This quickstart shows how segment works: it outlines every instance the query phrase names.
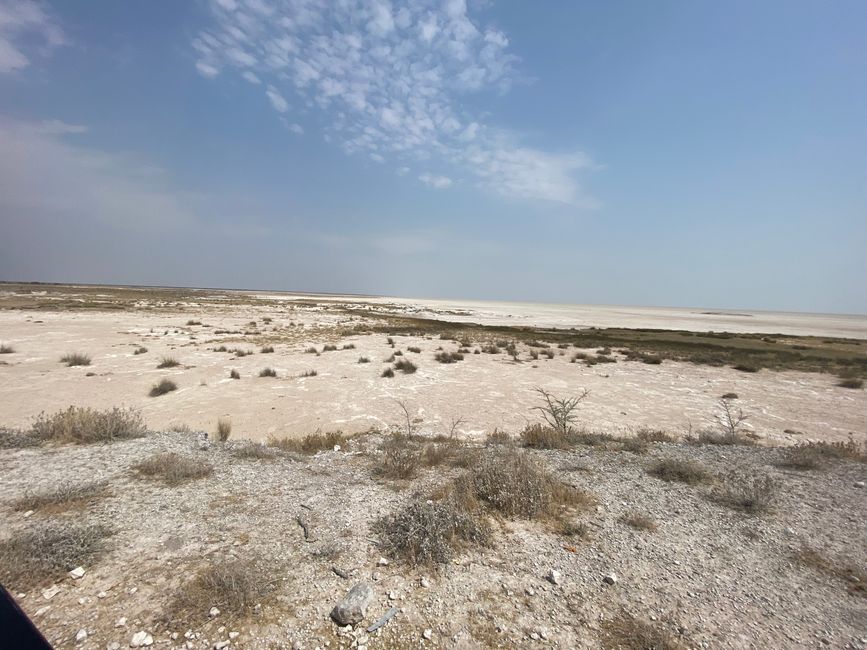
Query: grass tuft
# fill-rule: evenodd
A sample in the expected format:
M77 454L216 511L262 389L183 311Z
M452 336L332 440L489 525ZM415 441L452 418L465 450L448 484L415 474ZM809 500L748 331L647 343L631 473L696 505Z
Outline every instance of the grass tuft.
M661 479L670 482L681 482L692 485L707 482L710 478L710 474L704 467L695 461L675 459L664 459L656 462L648 469L648 473Z
M57 412L49 416L42 412L35 420L28 435L40 442L52 442L84 444L142 437L146 434L146 427L138 410L114 408L110 410L102 411L85 407L69 407L65 410Z
M309 434L302 438L270 438L266 444L270 447L277 448L289 452L303 453L311 455L321 451L333 450L335 446L339 446L345 449L349 440L341 431L324 433L318 432L313 434Z
M17 511L39 511L55 513L60 513L85 507L105 497L110 493L105 482L92 482L75 484L70 482L64 482L54 489L38 492L28 492L22 497L12 502L13 509Z
M269 367L261 369L259 373L259 377L268 377L273 378L277 377L277 371Z
M221 442L226 442L229 438L231 433L232 427L231 421L227 419L220 418L217 422L216 432L218 440Z
M209 463L180 455L172 452L153 455L132 467L143 477L158 479L170 486L176 486L188 481L207 477L213 473L213 466Z
M89 366L91 363L91 358L89 355L82 353L67 353L59 360L63 363L70 367L75 366Z
M177 390L178 387L176 383L168 379L163 379L156 384L154 384L149 392L149 397L157 397L168 393Z
M162 357L162 358L157 366L158 369L170 368L179 366L180 362L173 357L167 356Z

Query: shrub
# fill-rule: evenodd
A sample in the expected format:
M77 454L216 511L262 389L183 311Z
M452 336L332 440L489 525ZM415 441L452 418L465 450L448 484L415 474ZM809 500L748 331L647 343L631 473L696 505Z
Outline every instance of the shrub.
M41 442L71 442L77 444L84 444L98 442L110 442L116 440L143 437L146 433L146 427L139 412L132 409L114 408L110 410L100 411L91 408L71 406L65 410L57 412L51 416L41 413L34 422L29 435Z
M168 379L162 379L161 381L153 385L149 393L149 397L157 397L176 390L178 387L175 382Z
M134 355L139 355L144 354L148 352L148 348L141 346L134 351Z
M284 451L302 453L311 455L324 450L332 450L336 445L345 448L348 443L348 439L341 431L324 433L318 432L311 434L299 439L281 438L283 439L270 438L267 443L268 446L280 449Z
M714 419L716 430L703 430L699 432L698 442L703 444L724 445L749 445L754 444L754 440L743 433L746 428L744 424L748 418L741 409L735 410L729 398L724 397L719 400L718 412Z
M399 356L403 356L403 352L399 350L395 350L392 356L395 357Z
M783 451L783 457L779 463L781 466L804 470L821 468L834 461L847 460L863 461L867 460L867 453L860 444L850 438L847 442L810 442L798 444Z
M616 648L620 650L681 650L684 646L668 631L649 622L642 621L625 612L621 612L616 617L607 619L602 624L602 634L603 648Z
M236 355L237 358L243 358L243 357L252 355L253 353L252 351L244 350L237 348L231 351Z
M176 591L165 613L166 622L170 624L193 624L206 622L211 607L218 607L221 616L231 621L248 613L271 591L273 583L264 572L251 562L239 559L213 559L210 564L200 569L192 580L185 583Z
M573 444L568 435L555 428L537 423L526 427L521 431L520 436L524 446L529 448L544 449L564 449L569 447Z
M190 480L204 478L211 475L214 467L209 463L171 452L154 455L132 467L143 477L159 479L168 485L173 486L179 485Z
M0 542L0 582L17 590L26 590L62 579L66 572L83 565L93 565L107 550L106 539L113 533L108 527L98 524L72 524L64 522L39 524L26 530L15 533L11 538Z
M538 410L542 415L548 425L562 433L565 434L572 430L574 424L577 420L577 415L574 413L579 403L589 395L589 391L585 389L581 394L575 397L559 399L554 397L553 395L541 388L536 388L536 392L540 394L545 402L543 406L534 407L534 410Z
M64 482L52 490L37 492L29 492L12 503L13 509L17 511L35 511L39 510L59 513L74 509L81 508L107 496L109 491L105 482L92 482L75 484L70 482Z
M842 378L837 384L837 386L852 389L859 389L863 388L864 384L863 380L859 378L850 377L848 378Z
M407 359L398 359L394 364L394 369L402 371L405 374L411 374L415 373L417 369L416 365Z
M490 344L482 346L481 351L482 353L491 354L496 354L500 353L500 348L495 345Z
M249 443L233 449L232 452L236 457L244 459L250 459L265 460L274 459L277 455L276 451L268 446L257 443Z
M333 344L325 344L323 347L323 352L335 351L337 350L337 346Z
M260 353L266 354L267 353L274 353L274 347L269 345L270 346L264 346L260 349Z
M652 475L669 482L675 481L690 484L697 484L709 480L710 476L707 470L701 465L693 461L674 459L666 459L658 461L651 466L648 471Z
M462 361L464 358L463 354L456 352L438 352L435 356L435 360L441 363L448 364L454 363L458 361Z
M229 352L228 348L224 345L221 345L221 346L213 348L213 351L218 352Z
M492 433L487 434L486 439L486 446L499 445L509 445L513 444L514 440L508 433L499 429L495 429Z
M14 348L10 345L6 344L0 344L0 354L10 354L15 352Z
M188 320L186 324L188 326L197 326L202 324L201 321L193 320Z
M302 378L313 377L318 376L318 372L314 369L309 369L304 371L298 376Z
M269 367L261 369L259 373L259 377L268 377L272 378L277 377L277 371Z
M232 369L229 375L231 379L241 379L240 375L238 371L234 369Z
M752 514L759 514L769 511L776 497L777 483L769 476L752 476L742 471L732 470L723 478L723 484L712 493L712 498L719 503Z
M351 343L347 343L349 344L344 344L342 347L343 350L351 350L356 348L355 344Z
M720 399L725 400L731 400L738 399L738 394L733 392L730 392L723 394Z
M364 356L360 356L358 360L358 363L361 364L365 364L370 362L370 360L369 358Z
M395 376L393 371L392 368L387 368L381 373L381 377L392 378Z
M407 349L408 352L417 353L421 353L421 348L414 346L408 346Z
M34 447L39 445L41 441L34 436L31 432L26 432L5 427L0 427L0 449L13 449Z
M232 428L231 421L227 419L220 418L217 422L216 432L218 440L221 442L226 442L229 438Z
M642 427L637 431L636 436L638 439L646 442L675 442L676 438L664 431Z
M306 353L314 354L319 355L319 353L316 347L311 346L306 349L305 352Z
M63 363L70 367L75 366L89 366L91 363L91 359L89 355L82 353L67 353L59 360Z
M649 446L648 442L637 437L628 437L620 439L620 448L624 451L636 454L643 454L647 453Z
M421 455L417 446L410 441L408 436L401 434L394 434L381 445L381 453L374 467L375 474L384 478L404 480L414 478L417 474L421 459Z
M374 530L380 538L383 550L391 556L405 559L414 565L448 564L456 553L469 546L490 544L492 535L490 526L478 509L467 509L464 504L448 498L443 500L430 502L414 500L395 515L381 519L374 524Z
M158 369L177 367L180 364L176 359L172 357L163 357L157 366Z
M744 363L740 363L733 366L732 365L733 369L743 372L750 373L755 373L759 371L759 367L751 364Z
M657 524L651 517L634 511L632 511L623 515L620 520L627 525L638 530L642 530L652 532L657 530Z

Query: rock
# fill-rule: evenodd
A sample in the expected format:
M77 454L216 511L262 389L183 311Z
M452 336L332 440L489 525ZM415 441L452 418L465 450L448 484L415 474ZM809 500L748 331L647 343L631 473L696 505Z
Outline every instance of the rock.
M221 642L216 642L213 646L213 650L223 650L228 647L229 647L230 643L229 641L219 641Z
M34 511L32 510L27 510L23 515L24 518L28 518L34 514Z
M333 451L337 452L341 451L341 446L338 444L337 444L333 446Z
M388 598L390 600L395 600L399 597L398 596L397 592L393 591L391 591L390 593L389 591Z
M854 487L859 488L865 488L865 482L863 481L858 481L854 483Z
M533 640L539 640L540 636L538 633L534 631L530 634L530 638Z
M616 574L615 573L611 573L605 576L604 576L603 580L606 584L613 585L617 583L618 582L618 578Z
M139 631L133 635L129 645L133 648L146 647L153 645L153 637L148 633L144 631Z
M110 642L107 646L107 650L120 650L120 643L116 641L112 641L114 642Z
M546 578L551 584L556 585L560 585L562 581L562 576L560 572L552 568L547 575Z
M230 639L234 640L235 639L240 635L240 633L236 631L230 631L228 635Z
M61 590L59 586L53 585L51 588L45 589L42 593L43 597L47 600L49 600L58 594Z
M428 579L426 577L422 577L420 581L420 586L424 588L428 588L430 587L430 583Z
M381 557L378 561L378 566L386 566L389 564L389 560L383 557Z
M340 626L351 625L356 625L364 619L368 609L374 598L374 593L372 587L365 583L358 583L350 590L344 599L333 608L330 615L333 620Z
M51 609L51 607L49 606L45 606L36 610L35 615L36 616L41 616Z
M534 596L535 594L535 590L531 587L527 587L525 590L526 595L530 596Z
M125 617L120 617L116 622L115 627L125 627L127 623L127 618Z
M99 599L103 599L107 597L108 594L104 591L100 591L97 595L97 596Z
M424 630L422 634L423 638L427 640L431 640L433 636L433 630L429 628Z
M86 629L81 628L77 633L75 637L75 641L79 643L87 639L88 634L87 633Z
M220 610L216 607L215 606L210 608L208 612L208 616L211 618L215 618L216 617L220 614Z
M74 580L78 580L84 576L86 572L84 568L79 566L68 572L69 577Z

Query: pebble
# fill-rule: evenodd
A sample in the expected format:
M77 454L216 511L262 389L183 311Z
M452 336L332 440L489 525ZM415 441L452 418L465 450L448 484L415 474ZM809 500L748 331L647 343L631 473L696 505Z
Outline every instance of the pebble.
M86 572L84 568L79 566L68 572L69 577L74 580L78 580L84 576Z
M215 607L211 607L208 613L208 617L213 618L220 614L220 610L217 607L213 606Z
M60 586L55 585L45 590L41 593L46 600L49 600L55 596L61 591Z
M153 638L150 634L145 631L139 631L133 635L129 645L133 648L143 647L147 647L153 645Z
M34 514L34 511L32 510L27 510L23 515L24 518L28 518Z
M552 568L547 575L546 578L551 584L556 585L560 585L562 581L562 576L560 572Z
M422 634L423 638L427 640L431 640L433 636L433 630L429 628L424 630Z
M388 595L389 600L395 600L399 597L398 596L397 592L393 591L390 591Z
M230 631L228 637L233 640L237 638L240 634L239 632L235 631Z
M420 583L421 587L425 588L429 588L430 587L430 583L428 579L426 577L422 577L420 581Z
M534 596L535 594L535 590L531 587L527 587L525 591L525 593L529 596Z
M88 634L87 633L86 629L81 628L77 633L75 637L75 641L80 643L81 642L87 639Z
M125 627L127 623L127 618L125 617L120 617L116 622L115 627Z
M104 591L100 591L97 595L97 596L99 599L103 599L107 597L108 594Z
M854 487L859 488L864 488L865 486L865 482L863 481L858 481L854 483Z
M228 647L229 647L230 643L229 641L219 641L221 642L216 642L213 646L213 650L222 650Z
M378 566L385 566L389 565L389 561L386 557L381 557L378 561Z
M120 650L120 643L116 641L112 641L114 642L110 642L107 646L107 650Z
M615 573L611 573L605 576L604 576L603 580L606 584L613 585L617 583L618 582L618 578L616 574Z

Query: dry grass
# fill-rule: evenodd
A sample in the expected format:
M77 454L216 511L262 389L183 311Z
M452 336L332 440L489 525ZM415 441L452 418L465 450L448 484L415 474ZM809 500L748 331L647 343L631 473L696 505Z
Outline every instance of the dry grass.
M19 430L5 427L0 427L0 449L18 449L34 447L39 445L42 442L28 432L24 432Z
M394 369L401 371L405 374L412 374L416 372L417 368L415 364L407 359L401 358L394 363Z
M240 374L237 370L233 369L232 368L229 375L231 379L239 379L241 378Z
M647 515L635 511L631 511L624 514L620 519L621 522L635 529L651 532L657 531L658 527L654 519Z
M162 357L162 358L157 366L158 369L171 368L176 367L180 365L179 361L173 357L167 356Z
M85 444L143 437L147 430L139 412L135 410L115 408L105 411L82 407L71 407L49 416L42 412L36 419L28 435L40 442L51 442Z
M393 434L381 445L381 453L375 460L373 470L375 475L388 479L408 480L414 478L417 474L422 461L421 452L418 445L411 440L409 436L402 434Z
M602 625L601 634L602 647L606 650L680 650L684 647L673 634L658 625L646 621L640 620L625 612L620 612L616 617L605 620Z
M867 571L865 571L863 562L857 562L848 558L832 558L812 548L805 546L794 554L793 559L798 563L844 581L847 585L847 589L851 594L867 599Z
M298 439L282 438L270 438L267 443L268 446L290 452L301 453L311 455L321 451L333 450L337 445L344 449L348 446L349 438L340 431L323 433L317 432L313 434L309 434L302 438Z
M636 432L636 438L643 441L656 443L667 442L665 443L676 442L677 438L674 436L662 430L659 430L642 427Z
M863 388L864 384L864 380L860 378L850 377L842 378L837 384L837 386L850 389L859 389Z
M59 360L63 363L70 367L75 366L89 366L91 363L91 358L89 355L82 353L67 353Z
M525 427L520 433L520 437L524 446L529 448L544 449L563 449L570 448L574 443L574 438L568 432L564 432L553 427L536 423Z
M232 427L231 421L227 419L221 418L217 421L216 433L217 437L220 442L226 442L229 438L231 433Z
M277 377L277 371L269 367L261 369L259 373L259 377L268 378L273 378Z
M515 441L511 435L499 429L495 429L492 433L487 434L485 442L486 446L494 446L505 445L509 446L513 445Z
M249 443L232 450L233 455L240 459L259 460L272 460L278 456L278 450L263 444L257 443Z
M169 452L154 455L142 461L132 468L138 471L139 476L161 480L169 486L176 486L188 481L207 477L213 473L213 466L207 462Z
M66 572L80 566L92 566L107 549L106 539L113 533L108 527L96 524L43 523L16 533L10 538L0 543L0 582L13 589L26 590L53 582L62 578Z
M807 442L790 447L783 451L783 456L778 465L785 467L802 470L821 469L836 461L847 460L859 461L863 462L867 461L867 452L862 445L851 439L846 442Z
M694 461L675 459L664 459L656 462L648 469L648 473L661 479L670 482L682 482L692 485L702 483L708 481L711 477L709 472L700 464Z
M235 620L249 614L257 604L261 602L272 589L272 582L267 574L251 562L238 559L213 559L210 564L200 569L193 578L177 589L165 613L166 622L173 624L200 624L208 619L208 613L211 607L217 607L220 611L221 620Z
M178 386L174 381L167 379L163 379L156 384L154 384L149 392L149 397L157 397L168 393L177 390Z
M15 350L11 345L7 344L0 344L0 354L10 354L15 352Z
M776 499L778 484L769 476L753 476L741 470L733 470L723 477L722 484L710 494L714 501L732 508L751 514L762 514L770 511Z
M63 482L56 488L39 492L27 492L23 497L12 502L13 509L17 511L37 511L53 513L61 513L81 509L111 494L105 482L92 482L75 484L70 482Z

